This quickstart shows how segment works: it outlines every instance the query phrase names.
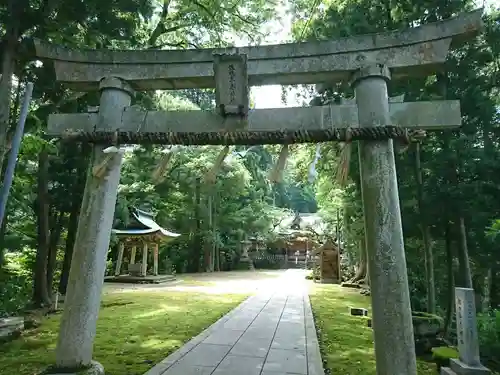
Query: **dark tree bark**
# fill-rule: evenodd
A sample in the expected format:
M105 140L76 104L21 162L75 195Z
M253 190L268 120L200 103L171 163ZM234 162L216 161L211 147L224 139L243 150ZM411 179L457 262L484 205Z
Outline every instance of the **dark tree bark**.
M38 236L38 247L35 261L34 276L33 305L38 308L49 306L51 303L47 282L47 274L50 230L49 225L48 180L48 151L44 148L39 155L38 178L38 196L35 203L35 209L37 218Z
M16 0L9 0L7 10L11 16L7 25L5 25L6 29L0 47L1 74L0 79L0 171L0 180L3 176L3 169L5 157L9 149L7 139L7 135L10 125L10 116L12 95L12 77L15 72L16 66L16 52L18 44L19 34L19 16ZM3 263L4 257L3 238L5 231L4 225L1 232L0 255L0 267ZM5 216L4 224L7 218Z
M204 262L204 272L212 272L213 250L213 232L212 213L212 209L213 197L211 193L209 193L208 200L208 218L206 228L206 235L204 239L204 254L203 258Z
M90 147L81 147L80 154L84 161L78 165L77 172L77 176L73 188L72 200L69 215L63 262L58 290L61 295L65 295L67 287L71 265L72 258L77 231L80 211L84 193L86 178L87 177L88 157L90 154Z
M188 272L199 272L202 264L201 261L203 243L202 232L201 234L202 227L201 212L200 208L201 204L201 181L199 178L196 180L195 191L194 206L194 210L195 232L192 238L192 243L191 256L188 262Z
M367 258L366 243L364 235L360 241L360 245L359 251L360 257L358 265L355 276L348 282L350 283L359 283L365 281L366 279L368 267L367 266Z
M5 248L4 243L4 239L6 231L8 220L8 216L6 212L2 223L2 224L0 228L0 270L4 263L4 252Z
M445 316L444 323L444 336L447 337L451 325L452 317L454 309L454 277L453 262L454 260L452 248L451 230L451 226L448 220L446 220L445 225L445 248L446 252L447 272L447 303Z
M415 161L415 165L414 163L417 192L417 203L420 219L420 228L422 233L425 258L426 281L427 299L427 311L430 313L435 313L436 309L434 270L432 244L429 227L427 223L427 218L424 209L423 184L421 165L420 142L415 142L415 153L414 155Z
M496 262L496 264L492 266L492 277L490 293L490 305L493 306L500 306L500 266L499 262Z
M468 251L467 239L467 235L464 217L460 215L457 225L458 225L459 237L458 258L460 278L460 287L473 288Z
M16 0L10 0L8 6L8 11L11 15L9 24L6 25L6 31L3 38L1 48L1 58L2 64L1 71L2 75L0 79L0 166L3 165L4 158L8 149L7 144L7 135L10 125L10 120L12 85L12 77L15 72L16 66L16 51L18 46L19 34L19 14Z
M64 227L64 222L65 212L60 212L54 215L55 217L52 222L49 239L49 250L47 268L47 288L49 295L52 300L53 288L54 274L56 267L57 255L58 247L60 240L61 234Z
M459 243L457 255L459 266L459 272L460 280L457 280L457 286L469 288L472 288L472 280L468 254L467 235L466 231L463 207L461 205L461 197L454 197L452 196L448 198L454 206L452 208L456 218L456 224L459 237ZM450 186L460 186L460 181L458 169L459 156L456 149L454 153L447 151L448 161L448 166L446 176L447 181ZM446 71L437 75L437 80L443 99L448 99L447 95L448 77ZM443 142L443 150L450 150L450 140L446 135Z
M76 238L80 208L81 202L83 198L81 194L74 194L73 200L70 214L68 222L67 237L66 237L64 257L58 290L60 294L64 295L66 294L67 284L68 282L74 245Z

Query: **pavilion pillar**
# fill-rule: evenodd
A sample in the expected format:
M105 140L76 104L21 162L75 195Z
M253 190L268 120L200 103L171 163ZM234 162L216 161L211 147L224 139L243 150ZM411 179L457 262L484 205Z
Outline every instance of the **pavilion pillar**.
M137 248L134 244L134 246L132 246L131 251L130 260L130 264L135 264L135 261Z
M142 264L141 276L145 277L147 274L148 253L148 243L144 241L143 245Z
M123 260L124 250L124 243L121 241L120 240L118 254L115 270L115 276L119 276L121 273L121 268Z
M103 366L92 360L94 338L96 334L96 323L99 312L107 258L120 176L122 153L105 153L106 145L94 145L92 153L92 164L89 169L80 214L70 271L64 309L62 316L56 350L56 365L46 372L50 374L60 374L75 373L87 368L94 375L104 374ZM100 86L101 92L97 130L104 131L118 129L121 125L123 110L130 105L132 90L128 84L120 79L112 77L101 79ZM104 173L99 175L93 174L93 167L104 163Z
M393 144L392 139L375 141L359 141L359 150L361 183L369 273L371 280L371 290L377 375L397 374L417 375L415 349L404 245ZM391 125L390 121L387 82L390 78L389 68L376 64L361 69L354 73L353 84L358 109L359 127L371 127Z
M153 273L156 277L158 274L158 264L159 248L159 244L157 243L154 244L153 262L154 262L153 269Z

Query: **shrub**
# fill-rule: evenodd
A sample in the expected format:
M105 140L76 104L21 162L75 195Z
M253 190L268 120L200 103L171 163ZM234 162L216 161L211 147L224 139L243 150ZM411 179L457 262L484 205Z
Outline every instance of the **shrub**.
M478 333L481 352L481 356L488 365L493 369L498 369L500 361L500 310L495 310L488 313L484 313L478 314Z
M0 270L0 317L14 315L23 309L29 301L32 293L32 276L31 267L33 263L34 251L27 249L20 253L7 253L5 257L5 264Z

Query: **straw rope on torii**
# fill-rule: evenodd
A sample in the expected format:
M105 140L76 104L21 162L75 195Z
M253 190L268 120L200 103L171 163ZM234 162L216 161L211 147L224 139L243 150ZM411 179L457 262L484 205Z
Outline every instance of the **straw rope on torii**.
M410 128L389 125L372 128L349 127L341 128L301 130L282 130L278 129L267 131L260 130L231 132L227 131L207 132L197 132L125 131L118 130L113 132L107 131L90 130L93 124L98 118L87 118L83 121L91 123L82 126L90 129L64 129L59 135L63 141L72 141L87 142L99 144L121 143L128 144L155 144L208 145L248 145L271 144L313 143L330 141L345 142L364 140L385 140L393 138L407 140L415 130ZM430 130L456 126L458 119L453 115L458 107L457 101L447 101L447 103L442 103L441 108L422 102L411 103L403 113L397 113L394 117L411 117L407 119L401 118L399 122L416 121L410 116L421 111L420 118L425 121L426 113L434 110L433 116L428 116L427 126ZM125 113L124 121L134 118ZM442 114L435 115L435 109L441 110ZM54 121L60 122L60 120L54 115ZM355 110L356 106L349 106L351 110ZM287 111L283 111L283 117L287 116ZM449 113L452 117L444 117ZM397 106L393 111L398 111ZM409 122L406 126L412 126ZM291 117L293 112L289 111Z

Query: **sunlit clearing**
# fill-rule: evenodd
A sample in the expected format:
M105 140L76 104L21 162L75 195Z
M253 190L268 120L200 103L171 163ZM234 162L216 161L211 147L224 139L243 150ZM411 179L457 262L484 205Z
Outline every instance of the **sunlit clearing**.
M158 350L160 349L164 349L181 346L182 342L178 340L167 340L153 339L149 339L141 343L141 347L144 348L153 348Z
M145 313L144 314L136 315L136 318L143 318L156 316L161 315L163 315L168 312L177 311L181 311L181 310L178 306L174 306L160 305L161 309L156 310Z

